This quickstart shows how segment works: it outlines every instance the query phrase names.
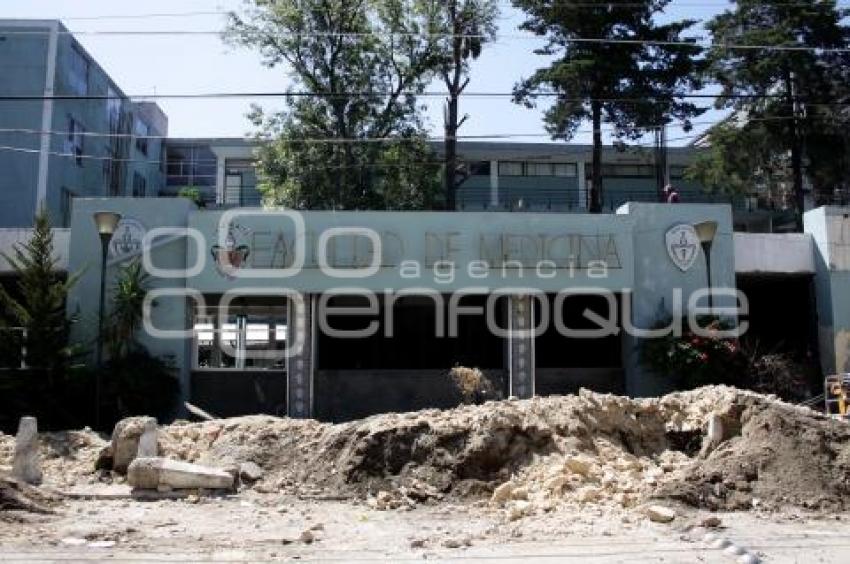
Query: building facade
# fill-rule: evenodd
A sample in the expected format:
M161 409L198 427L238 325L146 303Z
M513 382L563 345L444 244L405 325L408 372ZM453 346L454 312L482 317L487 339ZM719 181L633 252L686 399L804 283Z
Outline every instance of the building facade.
M68 227L74 199L82 197L143 197L157 194L164 181L164 143L168 128L167 117L155 103L130 101L118 86L58 20L16 20L0 19L0 66L3 76L0 89L0 118L0 227L31 227L36 211L42 207L47 209L54 225Z
M198 208L188 200L129 199L79 200L74 210L68 254L68 270L83 273L67 304L85 322L75 325L75 340L90 343L95 338L99 272L91 261L100 242L91 217L95 211L113 211L123 216L106 268L110 280L127 261L142 259L153 280L141 341L156 355L171 359L179 371L183 399L219 416L261 412L338 421L380 412L449 406L453 400L449 370L457 365L481 368L505 397L573 393L580 388L639 396L668 392L675 384L648 371L640 359L641 329L654 329L663 318L711 308L725 317L789 338L788 323L803 336L811 319L824 373L849 372L847 297L850 293L850 210L826 207L808 212L804 234L734 234L730 205L625 203L612 214L475 212L302 212L233 207ZM702 246L694 231L703 224L714 225L709 247ZM705 288L718 292L707 307ZM592 333L575 335L563 327ZM744 290L746 301L731 292Z

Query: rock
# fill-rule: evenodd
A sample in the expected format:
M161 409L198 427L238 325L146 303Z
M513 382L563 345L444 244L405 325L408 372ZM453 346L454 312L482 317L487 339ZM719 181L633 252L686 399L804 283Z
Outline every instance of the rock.
M43 476L40 465L37 424L36 417L21 417L15 443L12 477L28 484L36 485L41 483Z
M299 536L299 541L305 544L310 544L314 542L315 538L314 534L309 530L304 530Z
M157 445L158 433L157 423L155 419L151 418L145 420L142 434L139 439L137 454L137 458L149 458L158 456L158 449Z
M120 474L125 474L130 464L137 456L139 448L139 441L145 430L150 428L151 422L155 427L156 419L149 417L132 417L123 419L116 424L112 434L111 446L112 454L112 469Z
M722 523L721 518L714 516L709 516L701 521L700 525L705 528L718 528Z
M511 482L505 482L496 488L493 492L491 499L492 502L501 504L509 500L511 497L514 486Z
M509 521L514 521L519 519L527 515L530 511L532 506L528 501L518 501L512 502L508 509L507 517Z
M566 459L564 465L570 471L576 474L586 477L590 475L593 468L593 463L586 459L574 457Z
M424 547L425 543L425 539L414 539L410 541L410 548L420 548Z
M264 471L260 466L253 462L244 462L239 465L239 476L242 481L252 483L257 481L264 476Z
M674 510L662 506L655 505L648 507L646 511L647 515L651 521L659 523L668 523L674 520L676 516L676 514Z
M528 500L528 489L524 487L519 487L514 489L511 493L511 498L515 500Z
M234 484L232 476L228 473L220 469L162 458L137 458L130 465L128 469L128 482L132 487L140 489L157 489L161 487L167 487L173 489L207 489L211 490L232 489Z
M740 564L759 564L760 560L759 557L751 553L747 553L740 556L736 561Z

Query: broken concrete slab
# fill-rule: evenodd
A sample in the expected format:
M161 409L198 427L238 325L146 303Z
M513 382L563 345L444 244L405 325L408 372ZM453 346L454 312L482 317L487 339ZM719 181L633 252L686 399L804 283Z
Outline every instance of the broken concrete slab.
M195 464L158 457L136 458L128 468L128 483L135 488L157 490L161 488L180 489L207 489L211 490L232 489L234 485L233 476L224 470Z
M137 456L139 448L139 442L146 429L150 429L151 424L156 427L156 419L149 417L132 417L123 419L116 424L113 431L111 444L112 464L112 469L121 474L126 473L129 465Z
M12 477L28 484L37 485L41 483L43 476L40 463L37 424L36 418L25 416L20 419L15 445Z

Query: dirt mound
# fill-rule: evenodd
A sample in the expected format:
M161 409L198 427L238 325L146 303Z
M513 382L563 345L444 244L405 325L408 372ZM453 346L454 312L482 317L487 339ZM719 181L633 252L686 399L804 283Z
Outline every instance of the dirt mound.
M794 505L811 508L838 510L847 507L850 494L850 425L826 418L809 410L775 402L757 402L745 407L740 416L740 434L730 438L704 458L693 461L679 479L659 489L656 495L678 499L690 504L717 509L745 509L764 503L771 505Z
M513 517L561 503L602 504L631 507L653 498L675 499L699 507L733 509L790 504L816 508L843 508L850 483L850 426L770 397L726 387L711 387L654 398L636 399L581 391L580 395L494 402L451 409L381 415L342 424L253 416L196 423L180 422L160 428L160 451L164 456L221 467L251 461L265 471L254 487L259 491L326 496L375 496L382 490L389 506L397 505L390 497L418 499L440 496L486 496ZM94 462L105 441L91 433L48 434L43 442L46 481L96 480ZM11 458L9 438L0 436L0 465ZM708 420L714 418L722 432L707 445Z

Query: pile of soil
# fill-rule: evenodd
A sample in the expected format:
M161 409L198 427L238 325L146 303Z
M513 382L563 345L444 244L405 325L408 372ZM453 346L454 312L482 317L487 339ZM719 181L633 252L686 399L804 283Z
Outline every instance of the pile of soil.
M251 461L262 467L265 476L253 486L259 491L321 496L365 497L382 493L411 498L484 496L513 515L564 503L634 506L655 498L675 499L698 507L732 509L789 505L842 510L850 485L850 425L764 395L718 386L656 398L634 399L582 391L579 395L496 402L447 410L429 410L400 414L386 414L341 424L254 416L195 423L180 422L160 428L160 449L162 456L221 467ZM105 444L102 438L90 433L66 434L76 442L63 456L51 441L42 441L47 454L46 480L95 480L96 445ZM723 438L710 448L704 446L707 422L712 414L722 422ZM0 466L11 453L0 435Z

